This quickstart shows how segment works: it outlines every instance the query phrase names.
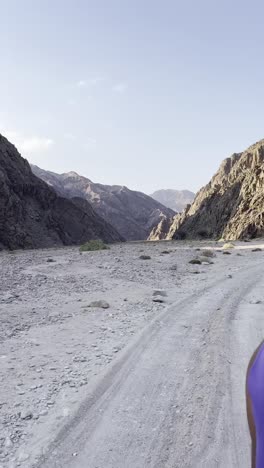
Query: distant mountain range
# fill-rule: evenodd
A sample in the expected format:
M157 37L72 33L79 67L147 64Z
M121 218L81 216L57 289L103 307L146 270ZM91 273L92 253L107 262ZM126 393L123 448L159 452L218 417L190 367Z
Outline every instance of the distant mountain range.
M187 205L192 203L195 197L195 193L187 190L162 189L154 192L150 196L157 201L176 212L181 212L185 209Z
M13 249L22 248L33 248L80 244L91 239L101 239L106 242L114 242L123 240L122 236L108 223L95 212L89 203L82 199L74 198L70 200L59 196L54 190L32 173L29 163L20 155L15 147L0 134L0 249L5 248Z
M142 240L147 239L152 229L163 219L168 217L170 218L175 215L175 211L163 205L149 196L137 191L131 190L124 186L117 186L105 185L93 182L89 179L74 172L59 174L41 169L33 164L31 167L35 175L43 180L56 191L59 195L70 199L74 197L79 197L88 201L96 212L119 232L121 236L127 240Z
M229 240L260 237L264 235L264 139L240 153L236 153L224 160L216 174L212 178L210 182L198 192L192 204L186 208L182 214L175 215L173 219L168 218L154 228L149 238L150 240L167 239L223 238Z
M19 154L17 150L7 139L0 134L0 248L31 248L70 245L77 245L91 239L101 239L106 242L116 242L126 240L195 239L212 239L223 238L228 240L259 237L264 235L264 139L253 145L242 153L236 153L224 160L219 169L208 184L200 190L191 204L194 193L188 191L162 190L154 193L151 197L140 192L130 190L124 186L110 186L96 183L74 172L58 174L32 166ZM184 206L183 213L176 213L173 209L166 207L154 198L181 211Z

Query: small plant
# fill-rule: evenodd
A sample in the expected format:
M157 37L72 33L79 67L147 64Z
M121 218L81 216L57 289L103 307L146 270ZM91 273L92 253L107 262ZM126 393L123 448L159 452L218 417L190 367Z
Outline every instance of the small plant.
M211 250L203 250L202 253L203 256L212 258L215 257L215 253Z
M232 249L235 247L234 244L230 243L225 243L223 246L224 251L225 250Z
M103 250L109 249L109 248L102 240L98 239L99 240L91 240L80 246L80 252L94 251Z

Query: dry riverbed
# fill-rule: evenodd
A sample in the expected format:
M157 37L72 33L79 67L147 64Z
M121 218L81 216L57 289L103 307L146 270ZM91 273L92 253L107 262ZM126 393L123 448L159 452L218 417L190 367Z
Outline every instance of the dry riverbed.
M34 467L60 429L69 422L87 394L89 388L105 369L111 365L121 351L134 336L170 305L224 278L233 278L237 272L263 261L264 252L251 252L254 247L264 247L259 243L236 243L236 249L230 249L230 255L224 255L217 243L139 243L115 245L106 251L79 253L77 248L54 249L11 253L1 253L0 312L0 468ZM205 247L213 248L216 256L210 259L212 264L193 265L188 262L200 254ZM88 306L94 301L106 301L105 308ZM143 255L150 256L150 259L139 259ZM261 301L252 297L253 302Z

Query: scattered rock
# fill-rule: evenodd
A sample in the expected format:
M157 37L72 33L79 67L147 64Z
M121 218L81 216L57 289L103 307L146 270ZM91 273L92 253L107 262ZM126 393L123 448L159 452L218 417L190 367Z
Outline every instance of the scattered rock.
M256 248L252 249L252 252L260 252L263 250L260 248Z
M199 259L202 264L204 263L208 264L212 264L214 263L209 257L203 256L199 256L198 261Z
M254 300L250 301L250 304L260 304L263 302L260 300Z
M139 258L139 259L144 260L149 260L152 258L148 255L141 255Z
M203 250L202 252L202 256L207 257L208 257L212 258L216 256L215 252L211 250Z
M232 254L228 251L224 251L223 254L226 255L230 255ZM238 253L237 255L239 255Z
M23 420L29 420L33 418L33 413L29 410L23 410L20 414L20 418Z
M152 300L153 302L160 303L164 303L165 301L164 302L164 297L162 296L156 295L158 296L154 296Z
M201 265L201 263L202 263L200 259L193 259L189 261L190 264Z
M55 260L51 258L47 258L47 260L45 260L49 263L55 262Z
M13 443L10 437L8 435L5 440L4 444L6 448L11 448L13 445Z
M159 296L166 297L167 295L166 291L164 290L154 290L153 292L153 296Z
M89 304L88 307L93 308L93 307L95 308L99 308L108 309L110 306L111 305L107 302L103 300L97 300L99 301L94 301Z

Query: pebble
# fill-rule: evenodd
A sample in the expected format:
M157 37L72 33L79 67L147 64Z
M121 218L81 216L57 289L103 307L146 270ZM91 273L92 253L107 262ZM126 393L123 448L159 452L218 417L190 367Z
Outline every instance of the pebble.
M13 445L13 443L10 437L8 437L10 436L6 437L5 442L4 444L6 448L11 448Z
M93 308L101 308L106 309L110 307L109 303L103 300L96 300L98 301L94 301L89 304L88 307Z
M164 290L154 290L153 293L154 298L156 296L160 296L165 297L167 296L167 292Z
M20 414L20 418L23 420L27 420L32 419L33 415L31 411L29 410L23 410Z
M164 297L160 296L156 295L158 296L154 296L152 299L153 302L162 303L164 303Z

